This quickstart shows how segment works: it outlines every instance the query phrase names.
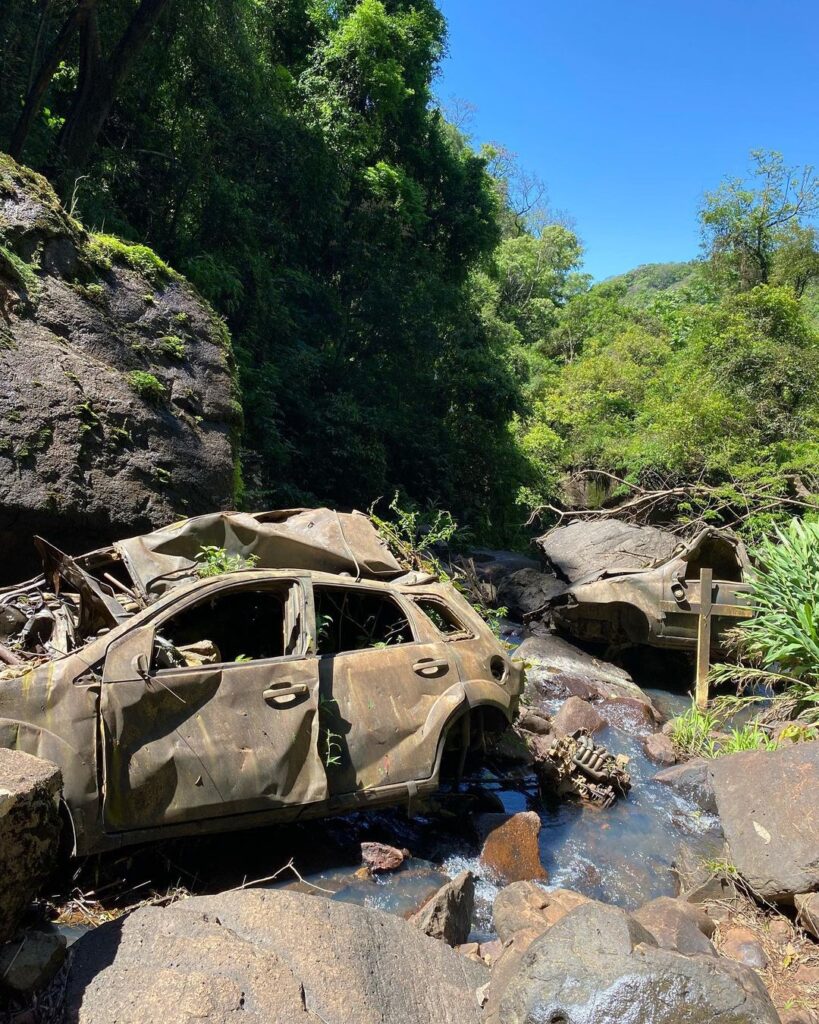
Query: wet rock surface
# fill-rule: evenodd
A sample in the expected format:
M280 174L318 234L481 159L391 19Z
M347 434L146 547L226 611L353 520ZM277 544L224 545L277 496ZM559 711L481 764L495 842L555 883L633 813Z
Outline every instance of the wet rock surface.
M361 844L362 865L372 872L388 872L397 870L402 866L409 855L408 851L382 843L368 841Z
M0 942L12 939L23 912L55 865L60 837L60 823L58 805L62 782L60 770L51 763L21 752L0 747Z
M541 862L538 841L541 825L540 817L534 812L521 812L511 816L499 814L481 814L476 819L476 827L483 841L480 857L481 864L496 877L506 883L534 879L547 880L548 874Z
M746 967L711 956L689 956L658 947L647 931L621 909L588 904L574 910L528 946L513 977L492 974L484 1020L488 1024L613 1024L619 1020L635 1024L778 1024L779 1019L761 981Z
M164 270L147 250L140 250L136 261L128 262L129 247L115 248L95 241L62 208L47 181L4 156L0 158L0 241L31 271L20 277L0 268L0 285L11 297L5 317L0 318L0 422L0 547L4 552L0 581L11 582L39 569L31 541L32 534L44 535L74 554L181 517L231 505L233 498L233 446L230 434L241 422L229 339L214 313L184 280Z
M573 696L568 698L562 705L552 721L552 729L557 737L569 735L582 728L591 734L597 733L606 726L606 721L594 708L588 701Z
M439 939L454 947L466 943L471 930L471 925L474 908L474 875L469 871L463 871L445 885L414 915L410 918L410 922L431 938Z
M671 788L681 795L693 801L704 811L716 814L717 806L710 774L711 761L700 758L695 758L678 765L664 769L654 776L654 781Z
M541 702L575 696L594 702L622 703L633 708L645 722L657 723L662 719L648 695L633 680L625 670L596 658L558 636L548 634L527 637L517 650L517 656L527 664L526 696L535 707Z
M188 1024L192 1019L219 1022L239 1016L249 1024L291 1024L381 1024L385 1021L411 1021L415 1024L477 1024L480 1013L475 991L489 980L487 969L421 933L406 922L377 911L291 893L247 890L208 897L194 897L163 909L147 907L85 936L76 944L66 1000L66 1024L138 1024L159 1019L165 1024Z
M718 758L710 764L709 774L723 831L728 845L730 860L755 893L763 898L784 903L792 902L794 895L819 888L819 740L783 747L773 751L747 751Z

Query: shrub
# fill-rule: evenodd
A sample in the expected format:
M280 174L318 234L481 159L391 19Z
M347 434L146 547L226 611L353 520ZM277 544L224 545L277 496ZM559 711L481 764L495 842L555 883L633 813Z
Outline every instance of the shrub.
M229 555L225 548L211 545L201 547L196 559L197 563L197 574L202 578L207 578L247 568L252 568L258 563L258 557L254 555L244 557L240 555Z
M764 540L753 554L757 567L750 581L757 615L738 626L734 633L742 665L717 665L711 674L717 682L734 681L741 688L760 683L771 689L780 688L781 692L773 696L773 709L767 715L782 718L800 718L809 722L819 722L819 523L793 519L784 530L776 529L775 537Z
M164 394L164 388L162 384L152 373L136 370L128 374L128 382L130 386L140 398L147 402L154 404L158 403L162 398Z
M159 351L169 358L178 361L183 361L186 356L186 348L185 341L180 337L176 335L168 335L161 338L158 343Z

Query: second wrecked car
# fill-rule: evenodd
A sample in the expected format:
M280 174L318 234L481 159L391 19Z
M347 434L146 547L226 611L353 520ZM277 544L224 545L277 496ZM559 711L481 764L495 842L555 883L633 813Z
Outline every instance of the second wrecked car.
M751 566L743 542L730 531L707 527L688 540L652 527L636 526L611 519L559 527L537 541L549 568L566 582L563 589L527 619L546 618L561 632L579 641L613 646L642 645L687 651L695 651L701 590L700 576L704 567L713 570L712 611L714 626L711 636L713 647L718 648L724 631L737 623L729 609L749 606L751 589L746 582Z
M457 771L470 746L480 745L484 732L503 729L515 714L523 675L473 608L451 587L421 573L404 573L365 516L316 509L252 515L227 513L200 517L74 560L41 543L44 577L0 592L7 667L0 674L0 744L51 760L63 769L65 807L76 853L82 854L154 838L234 828L400 802L436 789L450 761ZM203 576L198 557L204 546L250 567Z

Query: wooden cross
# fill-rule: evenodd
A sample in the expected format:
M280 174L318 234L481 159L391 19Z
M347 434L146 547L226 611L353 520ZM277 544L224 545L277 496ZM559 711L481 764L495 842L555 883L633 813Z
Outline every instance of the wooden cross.
M713 598L714 594L713 571L710 567L701 569L700 580L700 601L687 604L684 609L674 602L661 602L662 611L686 611L698 615L695 700L698 708L706 708L708 700L708 678L710 667L710 653L712 620L714 616L740 619L754 616L754 609L746 605L714 603Z

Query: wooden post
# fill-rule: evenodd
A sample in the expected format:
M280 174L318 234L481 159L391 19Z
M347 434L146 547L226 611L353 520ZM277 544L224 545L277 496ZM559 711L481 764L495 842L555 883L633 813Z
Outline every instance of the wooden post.
M708 677L710 666L710 648L713 590L713 570L709 568L702 568L700 578L700 593L697 644L696 687L696 703L699 708L705 709L708 699Z

